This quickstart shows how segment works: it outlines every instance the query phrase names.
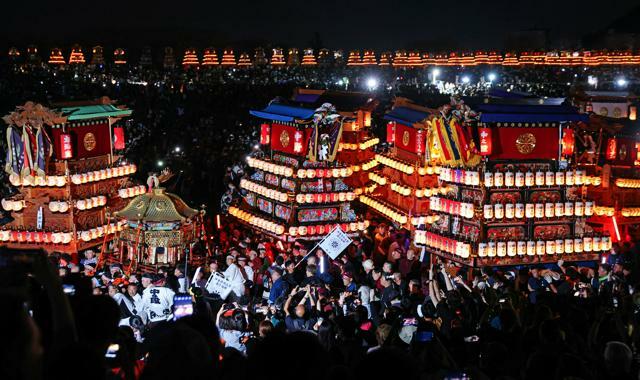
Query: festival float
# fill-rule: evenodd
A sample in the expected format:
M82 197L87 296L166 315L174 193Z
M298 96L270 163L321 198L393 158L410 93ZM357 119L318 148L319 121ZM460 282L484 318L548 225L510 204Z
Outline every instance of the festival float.
M224 49L220 65L224 67L229 67L234 66L237 64L235 56L233 49Z
M242 52L244 53L241 53L237 63L238 67L242 67L245 68L250 67L252 66L252 62L250 58L248 53Z
M392 61L392 54L389 52L383 52L380 57L380 59L378 65L381 66L390 66Z
M248 157L247 162L254 172L241 180L240 185L245 194L242 200L229 208L230 215L255 229L287 241L298 239L318 240L335 228L340 228L350 234L357 234L370 224L356 213L354 202L359 194L371 192L376 186L368 179L368 172L377 165L372 150L378 139L370 137L371 112L377 104L369 95L307 90L298 90L290 101L274 100L263 110L250 111L252 115L264 120L260 128L260 140L262 150ZM338 107L328 102L333 101Z
M316 66L317 64L313 49L309 48L305 49L304 48L304 52L302 62L302 66Z
M272 55L270 63L273 66L281 66L285 65L284 55L283 54L283 50L280 48L275 48L273 49L272 50Z
M215 66L219 65L218 57L216 52L214 48L213 47L209 47L204 50L202 65L206 67Z
M287 65L290 66L296 66L300 64L300 62L299 53L297 48L291 48L288 50L287 61Z
M268 61L264 50L262 47L259 47L254 50L254 54L253 65L256 66L263 66L267 65Z
M182 61L182 65L185 70L190 69L195 69L199 67L200 63L196 50L193 48L189 48L185 50L184 56Z
M99 46L94 46L92 49L92 54L91 58L90 65L95 67L97 66L104 65L104 51L103 47L98 45Z
M114 57L114 64L117 65L124 65L127 63L126 54L125 50L122 48L116 48L113 53Z
M61 49L57 48L53 48L51 51L48 62L48 64L61 66L66 64L66 62L61 50Z
M347 61L347 66L360 66L362 63L362 59L359 50L351 50L349 54Z
M120 262L130 261L130 269L138 265L173 265L180 261L188 254L187 260L192 261L194 255L190 255L193 246L204 234L203 212L191 208L177 195L167 192L159 184L158 177L152 176L147 180L148 188L143 188L142 193L132 198L123 209L115 213L115 217L121 219L125 227L118 236L116 243L119 247L120 257Z
M329 67L332 63L332 57L328 48L321 48L319 52L317 61L320 66L325 67Z
M165 47L164 50L163 63L163 67L166 69L172 69L174 68L176 63L175 58L174 51L172 47Z
M362 65L365 66L374 66L378 65L378 63L375 54L373 50L365 50L364 53L362 60Z
M586 115L569 106L544 104L545 101L520 99L507 103L500 99L487 100L475 106L476 114L463 104L457 102L441 107L433 116L430 122L433 136L429 150L440 158L439 181L448 190L443 194L430 196L429 209L439 216L437 221L415 235L415 242L424 245L429 252L469 265L480 266L535 264L556 261L561 258L566 261L596 261L600 252L609 248L611 244L610 236L596 232L586 224L586 219L594 214L596 207L593 201L586 198L587 173L572 160L576 123L587 121Z
M7 155L5 169L9 176L9 181L17 190L17 194L2 200L3 209L11 214L13 221L3 226L0 232L0 244L16 249L42 248L49 252L64 252L73 254L86 249L102 245L111 240L116 232L122 229L122 224L114 222L110 217L111 210L117 210L124 205L118 190L134 191L128 176L136 172L136 166L125 161L117 153L125 148L123 120L131 115L131 110L115 106L107 97L97 101L67 104L51 109L29 102L3 118L7 126Z
M81 47L77 44L73 46L69 59L69 64L72 65L76 65L83 64L85 63L85 59L84 54Z

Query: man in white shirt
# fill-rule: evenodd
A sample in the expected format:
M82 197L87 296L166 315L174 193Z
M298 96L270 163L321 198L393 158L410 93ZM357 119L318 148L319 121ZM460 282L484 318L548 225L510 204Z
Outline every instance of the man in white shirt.
M232 297L231 301L238 301L240 297L244 295L245 290L244 279L238 265L235 264L235 256L229 255L226 260L227 260L227 268L223 274L225 278L231 282L232 288L232 292L229 297Z
M137 315L141 317L144 322L146 319L146 315L142 311L143 307L142 296L137 292L138 288L136 283L129 283L126 289L126 293L121 293L119 292L113 296L120 307L121 311L121 320L119 325L129 326L130 317Z
M170 289L164 286L164 278L162 278L150 285L143 291L142 298L142 312L147 316L149 324L163 321L167 321L173 318L173 301L175 293Z

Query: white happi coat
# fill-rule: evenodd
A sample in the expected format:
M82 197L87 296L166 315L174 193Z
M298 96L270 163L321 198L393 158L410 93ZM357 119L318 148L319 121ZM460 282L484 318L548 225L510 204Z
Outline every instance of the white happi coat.
M143 291L142 297L143 313L146 315L149 322L157 322L173 319L173 307L174 291L165 287L150 286Z

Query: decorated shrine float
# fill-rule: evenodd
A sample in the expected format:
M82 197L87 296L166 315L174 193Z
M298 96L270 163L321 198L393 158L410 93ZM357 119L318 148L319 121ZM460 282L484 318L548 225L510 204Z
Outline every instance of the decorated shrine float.
M612 242L609 236L597 234L585 224L586 217L593 215L596 207L592 201L585 199L586 173L572 161L575 122L587 120L572 107L546 104L540 100L519 99L515 100L487 99L472 110L461 102L455 101L431 112L407 106L406 102L399 104L385 117L393 122L388 128L396 147L389 159L391 169L384 167L382 174L385 178L395 174L391 181L407 198L395 196L390 184L382 202L393 203L394 208L387 205L392 221L413 226L415 244L424 246L428 252L472 266L532 264L555 261L561 258L567 261L582 261L597 260L599 252L608 248ZM414 194L423 187L431 190L427 205ZM438 181L428 183L430 171L438 174ZM401 208L403 199L410 204L412 208ZM427 173L429 161L437 165ZM415 185L416 179L424 182Z
M2 200L3 209L11 213L13 221L3 226L0 232L0 244L13 248L42 248L50 252L54 251L72 253L100 245L112 239L114 233L122 229L122 224L112 222L109 217L109 210L116 210L122 207L125 201L118 194L118 189L135 190L130 183L128 176L136 171L136 166L123 160L116 152L125 148L124 130L122 119L131 115L131 110L115 106L107 97L97 101L67 104L51 109L29 102L3 118L7 122L7 153L5 170L9 175L9 181L18 191L14 196Z
M194 243L202 236L204 211L198 211L189 207L181 198L158 187L158 181L153 177L148 180L149 190L131 199L125 208L115 213L116 217L123 218L127 226L119 235L117 240L120 250L121 262L125 255L130 262L154 265L161 264L174 264L181 260L191 249Z
M253 173L242 179L240 186L247 193L241 202L229 208L229 214L254 228L287 241L298 239L317 240L338 226L346 232L355 234L365 229L370 223L357 215L352 204L359 194L372 192L375 186L368 178L368 172L377 165L372 150L379 140L370 136L371 112L378 102L363 94L302 90L298 90L290 101L274 100L263 110L250 112L262 120L260 142L263 150L247 158Z
M431 145L426 141L432 137L429 121L433 111L402 98L397 98L393 107L384 117L388 121L386 138L390 148L387 152L377 154L376 159L381 165L378 171L369 173L369 177L377 186L374 192L360 195L360 201L396 225L414 232L418 230L424 232L427 226L435 221L438 217L429 211L430 196L443 194L447 188L439 185L438 174L440 169L438 157L425 149Z
M591 115L588 124L581 124L576 144L580 149L576 151L575 156L579 166L587 172L587 193L589 198L594 200L596 204L594 215L589 218L588 222L594 229L610 235L613 242L639 237L640 215L640 131L640 125L635 118L635 106L631 105L629 109L628 117L613 118L595 115Z

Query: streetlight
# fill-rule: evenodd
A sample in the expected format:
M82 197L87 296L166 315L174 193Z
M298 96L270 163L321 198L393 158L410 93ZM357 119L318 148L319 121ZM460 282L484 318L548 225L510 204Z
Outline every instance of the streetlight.
M471 81L470 80L469 76L466 76L466 75L462 77L462 83L467 84Z
M161 167L164 166L164 162L162 160L158 160L157 162L157 166Z
M177 145L174 149L174 152L179 153L181 150L182 149L178 146Z
M626 86L628 83L626 79L624 78L619 78L616 80L616 84L620 87L626 87Z
M366 82L367 87L370 91L375 90L378 86L378 81L376 78L370 77L372 78L368 78Z
M495 81L497 77L495 73L489 73L488 76L489 81L491 82Z
M441 73L439 68L434 68L432 71L432 83L435 84L437 80L437 79L440 74Z

